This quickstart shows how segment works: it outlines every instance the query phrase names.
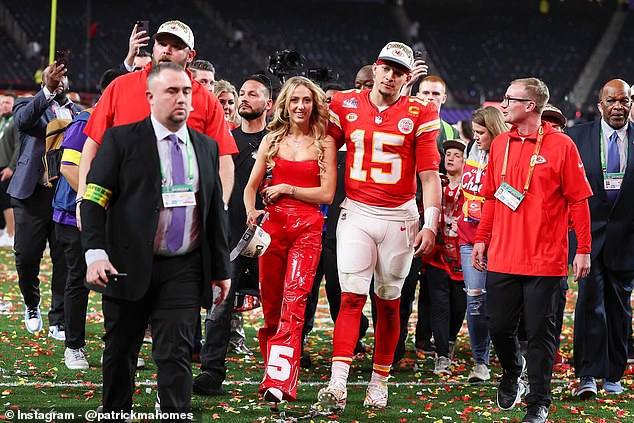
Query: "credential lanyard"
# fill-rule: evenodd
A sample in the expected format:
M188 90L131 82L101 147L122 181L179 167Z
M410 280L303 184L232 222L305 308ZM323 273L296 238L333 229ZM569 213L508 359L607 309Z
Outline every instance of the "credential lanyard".
M187 138L185 143L186 145L186 151L188 166L188 177L187 182L192 185L194 180L194 160L193 156L194 156L191 143L189 138L189 134L187 134ZM162 185L165 186L167 185L167 179L163 168L163 164L160 162L161 177Z
M523 190L523 196L527 193L532 177L532 176L539 152L543 141L543 126L539 126L538 133L535 149L533 154L530 159L529 168L525 184ZM501 173L502 181L505 181L506 172L508 161L509 150L510 142L510 136L507 141L502 171Z
M607 166L606 162L604 145L602 128L601 127L600 134L600 155L602 172L605 174L607 173ZM628 148L626 148L625 151L626 158L625 159L627 164L628 154Z

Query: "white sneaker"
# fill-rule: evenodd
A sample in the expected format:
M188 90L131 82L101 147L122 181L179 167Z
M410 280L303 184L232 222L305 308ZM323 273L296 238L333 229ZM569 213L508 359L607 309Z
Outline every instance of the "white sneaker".
M39 305L35 307L25 307L25 326L28 331L33 334L39 332L42 328L42 320Z
M342 411L345 409L347 398L347 389L345 381L331 380L326 387L322 388L318 393L317 400L323 407L333 411L338 410Z
M89 364L85 356L83 348L75 349L70 348L66 347L64 354L64 359L66 367L72 370L84 370L89 369Z
M370 383L366 391L366 395L363 403L364 407L383 408L387 407L388 397L388 388L387 383L383 382L377 383Z
M477 363L474 367L470 373L468 377L468 383L477 383L486 381L490 380L490 371L486 364L482 363Z
M65 329L63 325L54 325L49 327L49 329L48 336L60 341L65 341Z
M452 375L451 366L451 359L447 357L442 356L438 356L435 360L435 367L433 373L438 376L445 375L450 376Z

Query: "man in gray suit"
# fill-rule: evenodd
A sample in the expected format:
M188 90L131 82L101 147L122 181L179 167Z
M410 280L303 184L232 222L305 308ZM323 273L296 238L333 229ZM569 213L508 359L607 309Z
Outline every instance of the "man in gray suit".
M52 218L52 200L55 188L46 185L43 162L47 123L56 118L72 119L82 109L67 98L68 86L67 70L64 65L53 63L42 72L42 88L34 97L17 99L14 106L14 119L18 129L21 142L20 151L13 177L7 191L10 196L15 218L15 239L14 243L16 268L18 273L20 289L25 303L25 326L30 333L37 333L43 328L40 312L39 267L41 259L48 239L53 264L52 287L52 299L49 315L49 336L59 340L65 340L63 299L67 273L63 250L55 240Z

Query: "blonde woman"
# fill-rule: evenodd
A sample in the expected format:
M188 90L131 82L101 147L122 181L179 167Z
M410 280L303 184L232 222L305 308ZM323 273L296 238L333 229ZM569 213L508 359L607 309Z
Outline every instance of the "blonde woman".
M471 254L476 231L481 217L481 210L484 199L478 195L481 187L483 178L486 173L491 142L498 134L508 131L508 127L501 112L495 107L489 106L475 111L471 118L474 143L470 151L466 154L462 180L462 190L464 197L463 216L458 222L458 231L463 274L467 299L467 308L466 317L474 366L468 377L469 383L477 383L486 381L490 379L489 363L490 349L490 339L485 315L486 309L486 271L479 271L474 268L471 262Z
M236 89L229 81L223 80L218 80L214 85L214 93L222 106L225 114L225 119L230 125L231 131L240 125L240 117L237 112L236 105L238 102L238 94Z
M271 235L271 242L267 250L259 259L260 294L264 317L264 326L259 330L258 337L266 368L265 376L259 390L266 400L277 403L283 400L295 401L301 348L301 338L306 302L311 289L321 250L321 235L323 220L318 204L331 204L336 186L336 150L332 138L326 136L327 110L325 94L316 84L305 77L291 77L282 87L276 103L273 121L268 125L269 132L260 144L255 164L244 192L244 201L247 212L247 224L252 226L266 210L269 215L262 228ZM254 209L256 192L268 171L271 177L270 184L260 192L267 205L263 211Z

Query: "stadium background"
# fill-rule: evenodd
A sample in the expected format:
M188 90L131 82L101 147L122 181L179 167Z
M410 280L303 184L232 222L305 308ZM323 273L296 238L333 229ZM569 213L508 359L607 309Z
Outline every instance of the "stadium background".
M306 59L302 70L330 68L339 75L339 82L350 87L360 66L373 62L379 49L389 40L403 40L418 50L426 50L430 74L439 75L447 82L449 99L442 111L442 117L451 123L468 118L471 111L488 101L499 101L511 79L528 76L540 77L551 90L551 102L560 107L570 119L586 121L595 117L598 91L605 81L618 77L634 84L634 0L310 0L296 1L128 0L99 1L91 0L57 0L56 49L70 49L69 75L72 90L79 92L86 106L97 99L97 81L105 69L119 66L127 52L129 35L136 20L149 20L152 34L163 21L177 18L190 25L195 35L197 57L211 61L216 66L216 79L226 79L237 85L252 72L268 68L269 56L286 49L300 53ZM48 63L51 0L1 0L0 8L0 92L37 91L36 72Z

